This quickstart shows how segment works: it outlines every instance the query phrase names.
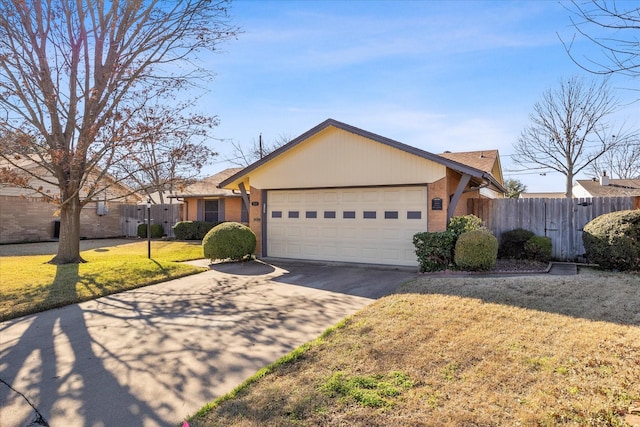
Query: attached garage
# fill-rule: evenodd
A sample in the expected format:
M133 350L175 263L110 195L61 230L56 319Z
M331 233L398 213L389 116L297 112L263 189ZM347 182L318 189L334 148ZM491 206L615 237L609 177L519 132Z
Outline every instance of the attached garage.
M467 214L462 201L470 197L501 197L504 192L497 150L482 152L483 165L483 170L329 119L270 154L220 183L220 187L239 193L249 208L249 224L258 237L257 255L265 257L331 261L404 266L418 266L411 237L418 232L444 230L451 215ZM488 153L495 153L493 160L489 159Z
M275 190L267 192L266 203L267 254L271 257L336 261L413 266L416 262L412 239L413 234L427 230L427 186L422 186L317 189L305 190Z

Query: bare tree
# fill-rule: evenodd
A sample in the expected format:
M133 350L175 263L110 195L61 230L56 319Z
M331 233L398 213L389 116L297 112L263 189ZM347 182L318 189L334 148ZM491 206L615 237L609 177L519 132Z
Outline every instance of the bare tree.
M578 76L560 81L559 88L547 90L543 95L541 100L534 105L534 112L530 114L530 123L523 131L514 147L513 161L528 170L545 170L552 169L566 176L565 189L566 197L571 198L574 177L607 152L627 140L631 136L619 128L615 138L611 138L612 125L607 122L608 116L615 112L617 107L617 99L613 97L606 81L589 83Z
M125 124L138 119L148 101L174 103L177 95L210 77L212 73L197 66L196 61L199 52L216 50L222 41L234 37L238 30L229 23L227 1L219 0L125 0L121 1L87 0L0 0L0 129L6 134L19 132L33 142L21 147L20 157L26 155L52 177L59 190L61 228L57 255L50 262L58 264L82 262L79 251L80 210L113 181L106 179L109 169L136 150L137 139L124 134ZM13 167L19 169L20 165L15 156L1 150L0 156Z
M619 144L611 150L605 153L598 159L591 164L589 170L594 178L598 178L603 172L607 172L610 177L621 179L640 179L640 140L636 137L634 142L632 137L628 143Z
M196 178L203 166L211 162L216 153L208 146L212 138L211 131L219 122L217 117L192 113L188 112L191 105L179 104L174 106L166 105L146 106L140 113L138 119L125 123L124 130L130 139L136 139L135 152L131 152L118 163L111 167L110 174L130 186L146 194L152 200L151 195L155 193L159 194L159 202L164 203L164 192L172 192L190 183Z
M233 141L231 142L233 149L231 156L226 157L225 160L233 164L241 167L245 167L257 161L284 145L291 141L290 135L282 134L271 142L264 142L261 133L258 140L254 139L250 147L244 147L237 142Z
M633 76L640 76L640 42L638 35L640 28L640 8L636 2L621 2L602 0L593 0L587 3L576 0L572 0L569 9L574 15L571 19L572 24L579 34L590 41L599 48L602 55L600 58L586 57L580 57L574 45L575 37L570 41L562 41L568 54L577 65L589 72L599 74L607 74L618 73Z

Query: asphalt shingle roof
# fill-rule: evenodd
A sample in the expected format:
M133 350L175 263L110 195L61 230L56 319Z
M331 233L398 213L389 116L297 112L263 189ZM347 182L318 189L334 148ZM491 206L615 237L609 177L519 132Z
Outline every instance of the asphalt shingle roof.
M609 185L605 186L601 185L598 180L577 180L577 183L580 185L594 197L606 197L629 196L640 196L640 179L609 179Z
M229 190L218 188L219 184L226 179L243 169L244 168L239 167L237 168L229 168L194 183L184 188L180 193L175 195L174 197L190 197L231 196L240 196Z

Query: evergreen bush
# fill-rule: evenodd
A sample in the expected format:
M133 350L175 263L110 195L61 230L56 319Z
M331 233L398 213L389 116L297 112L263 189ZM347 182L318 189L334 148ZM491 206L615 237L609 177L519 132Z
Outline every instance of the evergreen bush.
M182 221L176 223L173 227L173 231L177 240L202 240L207 233L214 227L220 223L207 222L201 221Z
M552 241L550 237L542 236L532 236L525 244L524 249L526 258L532 260L544 262L548 262L551 260L552 248Z
M583 227L583 241L587 257L589 261L597 264L604 268L624 271L629 270L640 270L640 210L628 210L608 213L595 218Z
M413 236L413 243L415 247L415 251L420 265L420 272L430 272L443 270L447 269L453 261L453 252L456 236L453 232L444 231L446 232L426 232L418 233Z
M482 220L473 214L461 216L455 216L450 219L447 227L447 231L453 233L456 239L460 235L465 232L471 231L478 230L482 228Z
M151 232L151 238L159 238L163 236L164 232L162 225L158 224L151 224L150 230ZM138 225L137 232L137 236L140 238L147 238L147 223L142 223Z
M222 260L229 259L239 261L251 257L255 250L257 241L256 237L252 230L248 227L239 223L233 222L224 222L212 228L204 237L202 243L205 257L214 260Z
M463 232L458 238L455 245L455 252L454 259L456 266L463 270L478 271L489 270L495 266L497 257L498 247L498 241L489 231L485 229Z
M533 237L534 233L528 230L519 228L501 233L501 240L499 248L498 255L500 258L519 259L527 259L525 248L527 241Z

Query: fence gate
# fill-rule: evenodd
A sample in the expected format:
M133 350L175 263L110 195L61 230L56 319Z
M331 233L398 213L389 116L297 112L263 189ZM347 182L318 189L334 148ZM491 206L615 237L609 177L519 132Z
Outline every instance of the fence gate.
M468 212L477 216L483 220L484 224L500 240L501 233L518 228L530 230L537 235L550 237L552 241L552 259L562 261L569 261L582 260L585 250L582 241L582 232L584 225L596 217L606 213L623 210L634 209L638 203L635 197L599 197L595 198L535 198L513 199L468 199Z
M172 227L180 221L181 209L181 205L175 204L164 204L160 205L151 205L150 212L151 224L159 224L163 226L164 234L168 237L175 237ZM121 205L120 210L120 217L121 233L127 237L136 237L138 225L143 223L147 224L147 207L144 203L143 205Z

